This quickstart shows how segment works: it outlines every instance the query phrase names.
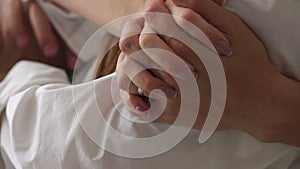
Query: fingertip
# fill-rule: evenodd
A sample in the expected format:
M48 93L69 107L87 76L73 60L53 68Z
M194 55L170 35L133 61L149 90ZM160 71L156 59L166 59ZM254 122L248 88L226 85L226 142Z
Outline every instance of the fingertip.
M43 47L43 52L45 56L50 57L54 57L58 52L58 46L55 44L48 44Z
M24 35L17 35L16 39L16 43L18 47L22 48L26 47L29 43L29 39L28 36Z
M144 112L147 110L140 105L137 105L135 108L137 111Z
M137 95L131 94L129 96L129 100L131 104L136 110L140 112L144 112L148 110L150 107L143 98L140 98L142 97Z

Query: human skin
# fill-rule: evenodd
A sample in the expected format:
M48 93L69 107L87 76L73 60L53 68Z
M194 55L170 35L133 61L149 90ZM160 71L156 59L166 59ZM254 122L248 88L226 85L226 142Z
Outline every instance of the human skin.
M1 76L0 80L4 78L6 74L16 62L22 59L27 59L34 60L34 57L29 58L28 56L24 58L24 55L28 55L32 56L34 55L38 56L36 61L49 61L53 58L53 63L59 60L65 60L67 63L65 70L69 71L73 71L77 57L64 43L57 33L55 33L50 22L41 7L35 2L29 3L26 5L21 2L21 0L3 0L1 5L0 24L0 68ZM64 61L60 64L58 63L53 65L60 65L60 67L64 67ZM62 53L67 53L66 55L62 55ZM27 49L33 50L31 52ZM39 58L47 57L43 59Z
M35 36L33 32L28 32L28 37L33 40L31 40L30 44L26 45L28 46L24 48L19 48L16 44L12 34L7 34L4 39L5 41L4 45L0 51L0 81L2 80L9 71L18 61L25 60L40 62L46 64L47 64L64 69L68 72L70 70L65 55L66 57L66 51L64 50L59 50L56 55L55 57L49 57L45 56L41 50L40 50L38 41L35 38ZM60 47L60 49L65 49L67 48L61 38L57 37L57 43Z
M32 29L39 45L43 53L46 57L52 57L57 54L59 49L56 36L46 15L43 11L37 4L35 1L30 4L23 4L21 0L3 0L1 7L2 7L1 12L2 20L1 18L2 34L4 37L0 37L0 41L2 44L5 43L5 39L7 35L12 36L16 44L20 48L25 48L29 46L30 42L35 39L30 38L30 33ZM31 24L31 27L26 26Z
M176 5L188 8L186 12L178 13L179 10L171 3L167 3L169 10L158 0L152 0L147 9L148 12L161 12L168 13L170 10L174 14L193 23L201 29L201 25L195 23L196 15L200 15L205 18L219 30L223 32L229 40L235 53L230 57L220 57L225 70L227 81L227 100L223 117L219 125L219 129L233 129L248 133L257 139L266 142L278 142L296 146L300 146L300 135L296 133L300 130L300 113L299 109L300 91L300 84L284 76L279 72L275 70L270 61L266 50L263 44L248 27L244 24L242 20L232 13L225 10L208 0L195 1L193 0L172 0ZM201 129L205 120L210 104L210 85L209 80L205 74L205 70L202 63L196 57L184 57L187 62L192 63L197 72L200 76L197 80L201 94L201 104L199 113L194 128ZM165 50L170 50L164 46L168 46L172 49L190 51L179 42L173 39L161 37L154 34L147 34L139 37L139 40L131 39L132 46L139 46L134 48L146 49L159 47ZM148 86L149 88L167 83L172 86L178 91L179 90L174 81L167 79L163 76L156 78L149 74L149 80L143 73L132 79L133 83L139 87ZM168 102L167 108L161 118L171 123L176 119L177 115L180 96L179 96ZM124 102L134 109L139 105L144 104L137 94ZM146 18L146 22L155 30L159 30L161 25L156 21L160 18ZM127 48L121 55L120 61L125 61L131 59L125 55L132 52ZM142 85L137 83L138 79L143 79L147 84ZM131 64L131 67L122 66L123 69L134 69ZM159 61L152 58L148 55L152 60ZM126 43L130 43L127 39Z

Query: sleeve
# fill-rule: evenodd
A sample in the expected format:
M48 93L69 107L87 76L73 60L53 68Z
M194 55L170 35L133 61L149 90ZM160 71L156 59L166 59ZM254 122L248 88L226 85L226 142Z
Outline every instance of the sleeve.
M58 119L60 109L53 105L53 100L64 104L69 102L67 100L63 101L58 99L52 99L57 97L59 93L63 95L67 92L71 92L71 87L66 74L63 70L47 65L35 62L27 61L20 61L15 65L0 84L0 112L2 112L1 117L1 157L7 169L8 168L32 168L31 158L35 155L35 152L40 145L41 139L39 131L49 121L53 126L57 125L56 130L63 125L58 125ZM66 127L71 126L65 121L60 120L60 122L67 123ZM47 131L49 136L49 130L47 127ZM39 113L43 111L48 113ZM65 92L59 92L62 90ZM50 110L56 108L56 110ZM56 134L53 131L52 134ZM58 114L51 113L53 112Z
M86 134L82 129L75 110L73 92L80 91L84 98L78 96L83 105L83 109L90 109L90 99L94 98L89 92L95 91L86 89L93 89L94 83L75 85L70 85L67 77L64 71L47 65L33 62L22 61L15 65L4 80L0 83L0 93L1 111L3 111L1 122L1 155L7 169L8 168L25 168L23 169L40 168L46 169L55 168L76 168L82 165L81 162L88 159L98 159L102 157L102 151ZM82 167L85 168L93 168L91 167Z
M48 65L35 62L27 61L21 61L17 63L7 75L4 80L0 83L0 112L2 112L6 106L7 103L10 97L30 87L36 86L40 86L51 83L70 84L67 77L66 73L62 70Z

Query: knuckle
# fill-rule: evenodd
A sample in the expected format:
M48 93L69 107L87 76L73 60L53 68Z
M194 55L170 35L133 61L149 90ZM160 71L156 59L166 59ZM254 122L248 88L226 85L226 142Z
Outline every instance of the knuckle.
M153 12L157 11L160 7L160 2L154 1L152 2L147 4L145 10L145 12Z
M118 83L119 88L125 91L129 91L129 85L130 83L128 79L125 75L120 75L117 81Z
M119 70L120 65L124 60L126 56L125 53L121 52L123 53L120 53L118 57L117 67Z
M145 78L144 82L143 86L144 85L143 87L145 91L150 92L155 88L155 85L156 83L154 79L149 77L150 78Z
M143 89L147 91L148 92L152 91L152 84L150 79L146 78L145 77L143 85Z
M139 44L141 47L142 48L148 48L152 46L152 43L154 39L153 36L149 35L141 35L139 40Z
M184 9L181 13L180 17L185 20L190 21L192 21L195 15L195 12L193 10L189 9Z
M176 39L171 37L167 39L166 42L172 49L177 50L175 49L180 49L184 46L181 45L182 43Z
M217 39L218 35L217 31L214 29L207 29L205 33L208 38L212 41L215 41L213 40Z
M133 42L131 38L127 38L123 40L119 43L120 50L121 49L124 53L128 53L132 48L133 44Z

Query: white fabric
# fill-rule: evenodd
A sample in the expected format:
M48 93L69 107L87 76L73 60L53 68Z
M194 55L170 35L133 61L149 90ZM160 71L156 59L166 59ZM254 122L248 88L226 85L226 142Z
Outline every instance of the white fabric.
M64 40L69 47L78 55L80 51L86 41L98 28L96 25L82 18L76 14L65 10L63 10L59 7L50 2L42 0L38 0L39 3L44 10L48 16L48 17L55 29L58 33ZM90 59L88 58L80 58L82 59L86 59L83 61L87 61Z
M235 131L217 132L207 143L200 145L197 141L200 132L194 130L188 135L186 139L175 148L165 154L155 157L147 159L132 159L122 158L103 151L88 137L81 127L74 109L74 105L72 92L76 91L80 93L76 100L82 101L78 103L83 105L82 109L87 113L95 111L95 107L93 103L93 96L89 87L94 83L87 83L74 86L70 86L67 82L67 78L64 72L58 69L38 63L24 61L17 64L7 77L1 84L0 90L6 89L6 92L1 92L1 105L7 105L6 110L2 122L1 138L2 154L7 159L17 168L41 168L45 169L49 168L126 168L130 169L139 168L172 168L179 169L185 167L193 168L197 169L201 166L207 168L266 168L276 162L285 167L280 169L288 168L296 157L298 153L297 149L289 146L278 144L264 144L259 142L247 135ZM98 103L110 121L111 125L121 132L128 135L138 137L145 137L145 135L151 135L165 129L169 125L165 124L155 123L144 126L133 124L123 119L115 109L112 102L111 96L107 95L107 91L111 91L111 79L115 74L99 79L96 83L97 89L102 89L97 92ZM97 128L101 129L106 126L96 121L90 121L91 124L96 124ZM108 132L106 138L119 144L119 140L111 140ZM22 85L20 85L19 77L22 78ZM23 76L25 71L30 76ZM20 88L17 86L25 86Z
M274 65L278 70L287 75L300 80L300 50L299 46L300 34L300 24L299 20L300 16L300 9L299 11L300 4L300 0L227 0L224 5L224 7L233 11L239 15L250 27L264 43L267 49L268 49L269 55Z
M83 106L83 113L88 113L95 110L89 87L93 83L88 83L71 86L64 72L56 68L37 63L22 61L15 66L0 84L0 112L4 110L1 126L1 151L3 160L7 168L40 168L44 169L51 168L60 169L89 168L116 169L120 168L129 169L141 168L145 169L150 168L163 169L167 168L178 169L186 168L197 169L228 169L296 169L300 167L300 157L298 148L280 144L262 144L246 134L234 131L218 132L206 143L201 145L197 142L199 132L193 129L189 134L178 146L164 154L149 159L134 159L122 158L101 150L86 134L81 127L74 109L74 104L72 95L74 90L79 92L78 99ZM294 25L285 26L293 31L282 32L283 36L278 36L279 28L255 18L263 14L276 17L269 21L275 20L278 15L282 17L290 16L292 10L292 16L299 16L299 12L295 9L300 6L297 0L284 1L293 6L286 5L280 0L235 0L227 0L225 7L235 10L257 33L267 46L271 57L275 64L278 59L278 66L284 71L299 77L298 67L300 67L298 47L293 46L299 34L299 23L295 21ZM155 134L167 128L168 124L154 123L143 126L133 124L121 117L115 109L110 95L112 74L96 81L98 103L103 107L105 115L110 121L112 126L122 133L138 137L143 137ZM111 140L108 132L104 139L108 138L111 143L118 145L118 140ZM104 125L92 120L89 122L100 127ZM289 38L290 32L294 32L295 36ZM275 55L276 51L282 55ZM272 11L269 15L268 11Z

